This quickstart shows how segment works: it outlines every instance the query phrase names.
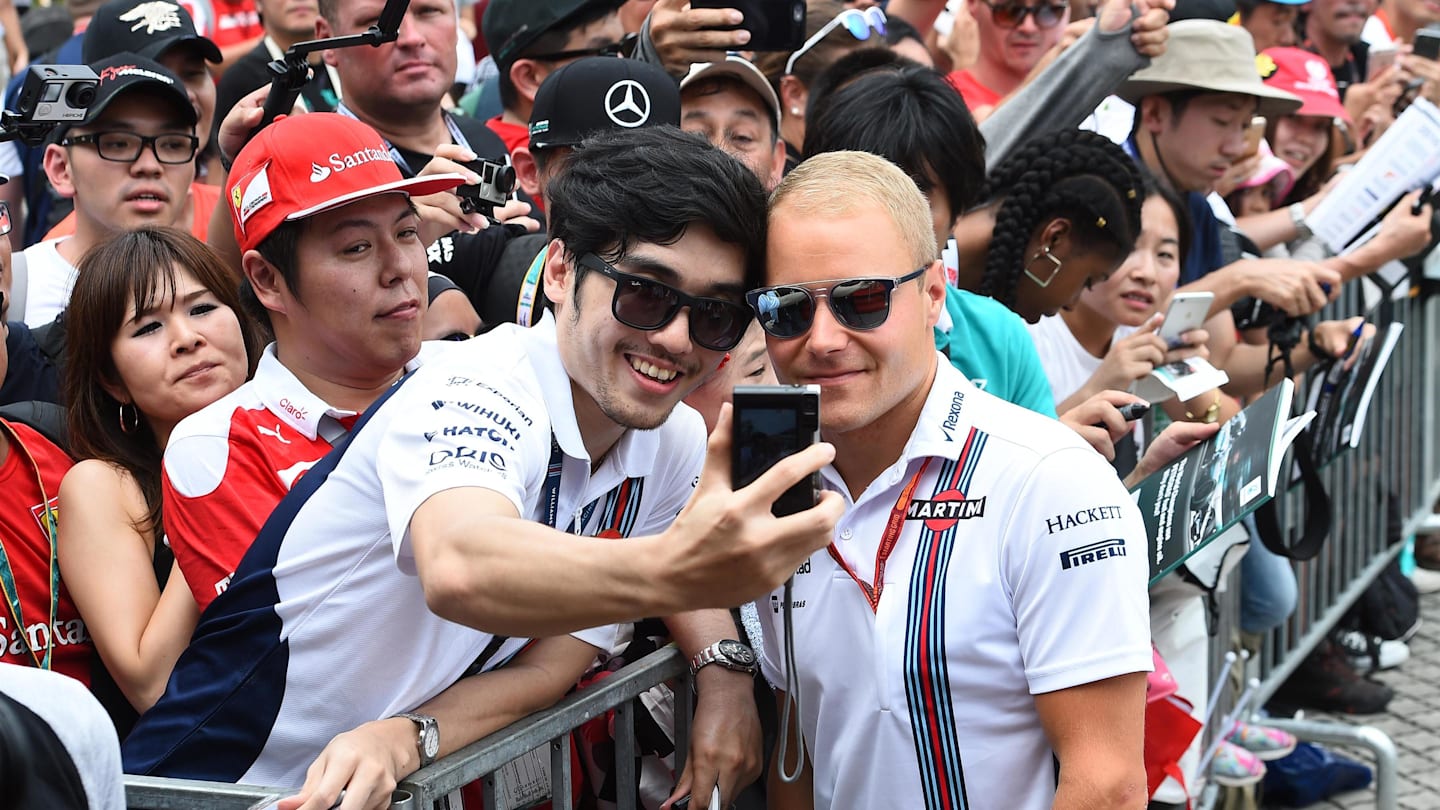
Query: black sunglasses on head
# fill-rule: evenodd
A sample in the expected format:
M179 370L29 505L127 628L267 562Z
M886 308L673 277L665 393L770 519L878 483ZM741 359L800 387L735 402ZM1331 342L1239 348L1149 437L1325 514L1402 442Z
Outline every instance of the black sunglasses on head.
M656 280L623 272L594 254L585 254L578 259L578 264L614 280L616 285L612 300L612 314L621 324L644 331L655 331L663 328L671 322L682 307L689 308L688 322L690 338L699 346L716 351L728 351L738 344L753 317L751 311L742 304L723 299L695 297Z
M632 33L624 36L620 41L596 47L565 50L539 54L521 56L521 58L543 61L557 61L595 56L612 56L629 58L634 52L638 39L638 34Z
M1051 28L1059 23L1068 7L1068 2L1029 6L1014 2L1006 3L992 3L987 0L981 0L990 9L993 21L999 27L1011 29L1020 27L1028 15L1034 15L1036 25L1040 28Z
M873 330L884 324L890 311L891 293L899 285L918 278L929 269L927 265L901 277L869 277L811 282L799 285L783 285L756 289L747 293L747 300L765 332L774 338L785 339L798 337L809 331L813 324L817 310L816 297L825 297L836 320L849 329L857 331Z

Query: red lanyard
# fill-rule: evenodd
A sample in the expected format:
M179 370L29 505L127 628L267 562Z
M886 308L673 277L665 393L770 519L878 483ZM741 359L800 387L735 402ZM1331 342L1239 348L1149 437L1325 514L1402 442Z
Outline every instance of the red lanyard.
M932 459L926 458L920 469L902 491L891 512L877 552L873 585L863 581L845 561L833 543L829 544L827 550L831 556L859 586L873 612L877 612L883 590L885 566L897 543L905 521L914 492Z

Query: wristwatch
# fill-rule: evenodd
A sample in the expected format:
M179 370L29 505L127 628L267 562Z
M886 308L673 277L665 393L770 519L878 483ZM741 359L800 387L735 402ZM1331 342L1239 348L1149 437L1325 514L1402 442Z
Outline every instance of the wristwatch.
M1293 225L1296 230L1298 239L1306 239L1312 236L1313 233L1306 220L1306 214L1303 202L1298 202L1289 206L1287 210Z
M417 725L418 729L417 744L417 749L420 759L420 767L426 767L435 761L439 748L438 722L434 717L417 713L402 712L391 716L408 719Z
M749 646L737 640L725 639L716 642L698 652L691 660L691 670L693 675L708 664L717 664L727 669L753 675L757 669L757 657Z

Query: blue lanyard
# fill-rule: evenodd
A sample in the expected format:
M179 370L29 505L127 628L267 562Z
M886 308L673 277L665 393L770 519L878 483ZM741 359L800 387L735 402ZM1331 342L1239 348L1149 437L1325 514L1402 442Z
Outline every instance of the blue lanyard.
M564 455L553 432L552 433L552 449L544 486L546 509L545 516L547 524L553 528L558 528L558 503ZM578 528L573 516L565 531L569 533L580 533L587 526L601 498L596 498L582 509Z

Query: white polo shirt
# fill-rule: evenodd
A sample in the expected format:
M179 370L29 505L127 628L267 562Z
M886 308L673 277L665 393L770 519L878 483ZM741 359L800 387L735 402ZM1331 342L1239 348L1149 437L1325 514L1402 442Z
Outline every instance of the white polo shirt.
M815 807L961 807L1048 810L1057 784L1054 758L1031 696L1152 668L1146 583L1148 545L1139 512L1106 461L1064 425L979 391L947 362L941 362L915 431L898 460L852 503L834 467L823 470L825 485L848 498L832 547L854 576L827 550L817 551L796 573L792 598L794 640L801 696L801 724L813 767ZM760 666L772 684L784 689L782 588L758 605L766 630ZM872 584L886 524L913 480L913 493L887 563L876 611L855 579Z
M143 716L124 746L126 772L229 782L298 787L308 766L333 736L363 723L413 709L451 685L487 652L484 668L500 665L525 643L515 638L495 650L491 635L441 619L429 611L417 576L408 528L414 511L430 496L455 487L479 487L502 493L528 518L544 521L553 435L563 452L556 507L562 530L574 515L585 534L652 535L668 525L689 498L703 462L705 430L697 413L681 405L658 430L627 432L593 471L574 417L569 378L561 363L552 319L528 330L510 324L448 350L415 372L326 456L297 481L240 562L229 587L212 601L158 704ZM617 628L608 626L574 634L599 649L611 648Z

